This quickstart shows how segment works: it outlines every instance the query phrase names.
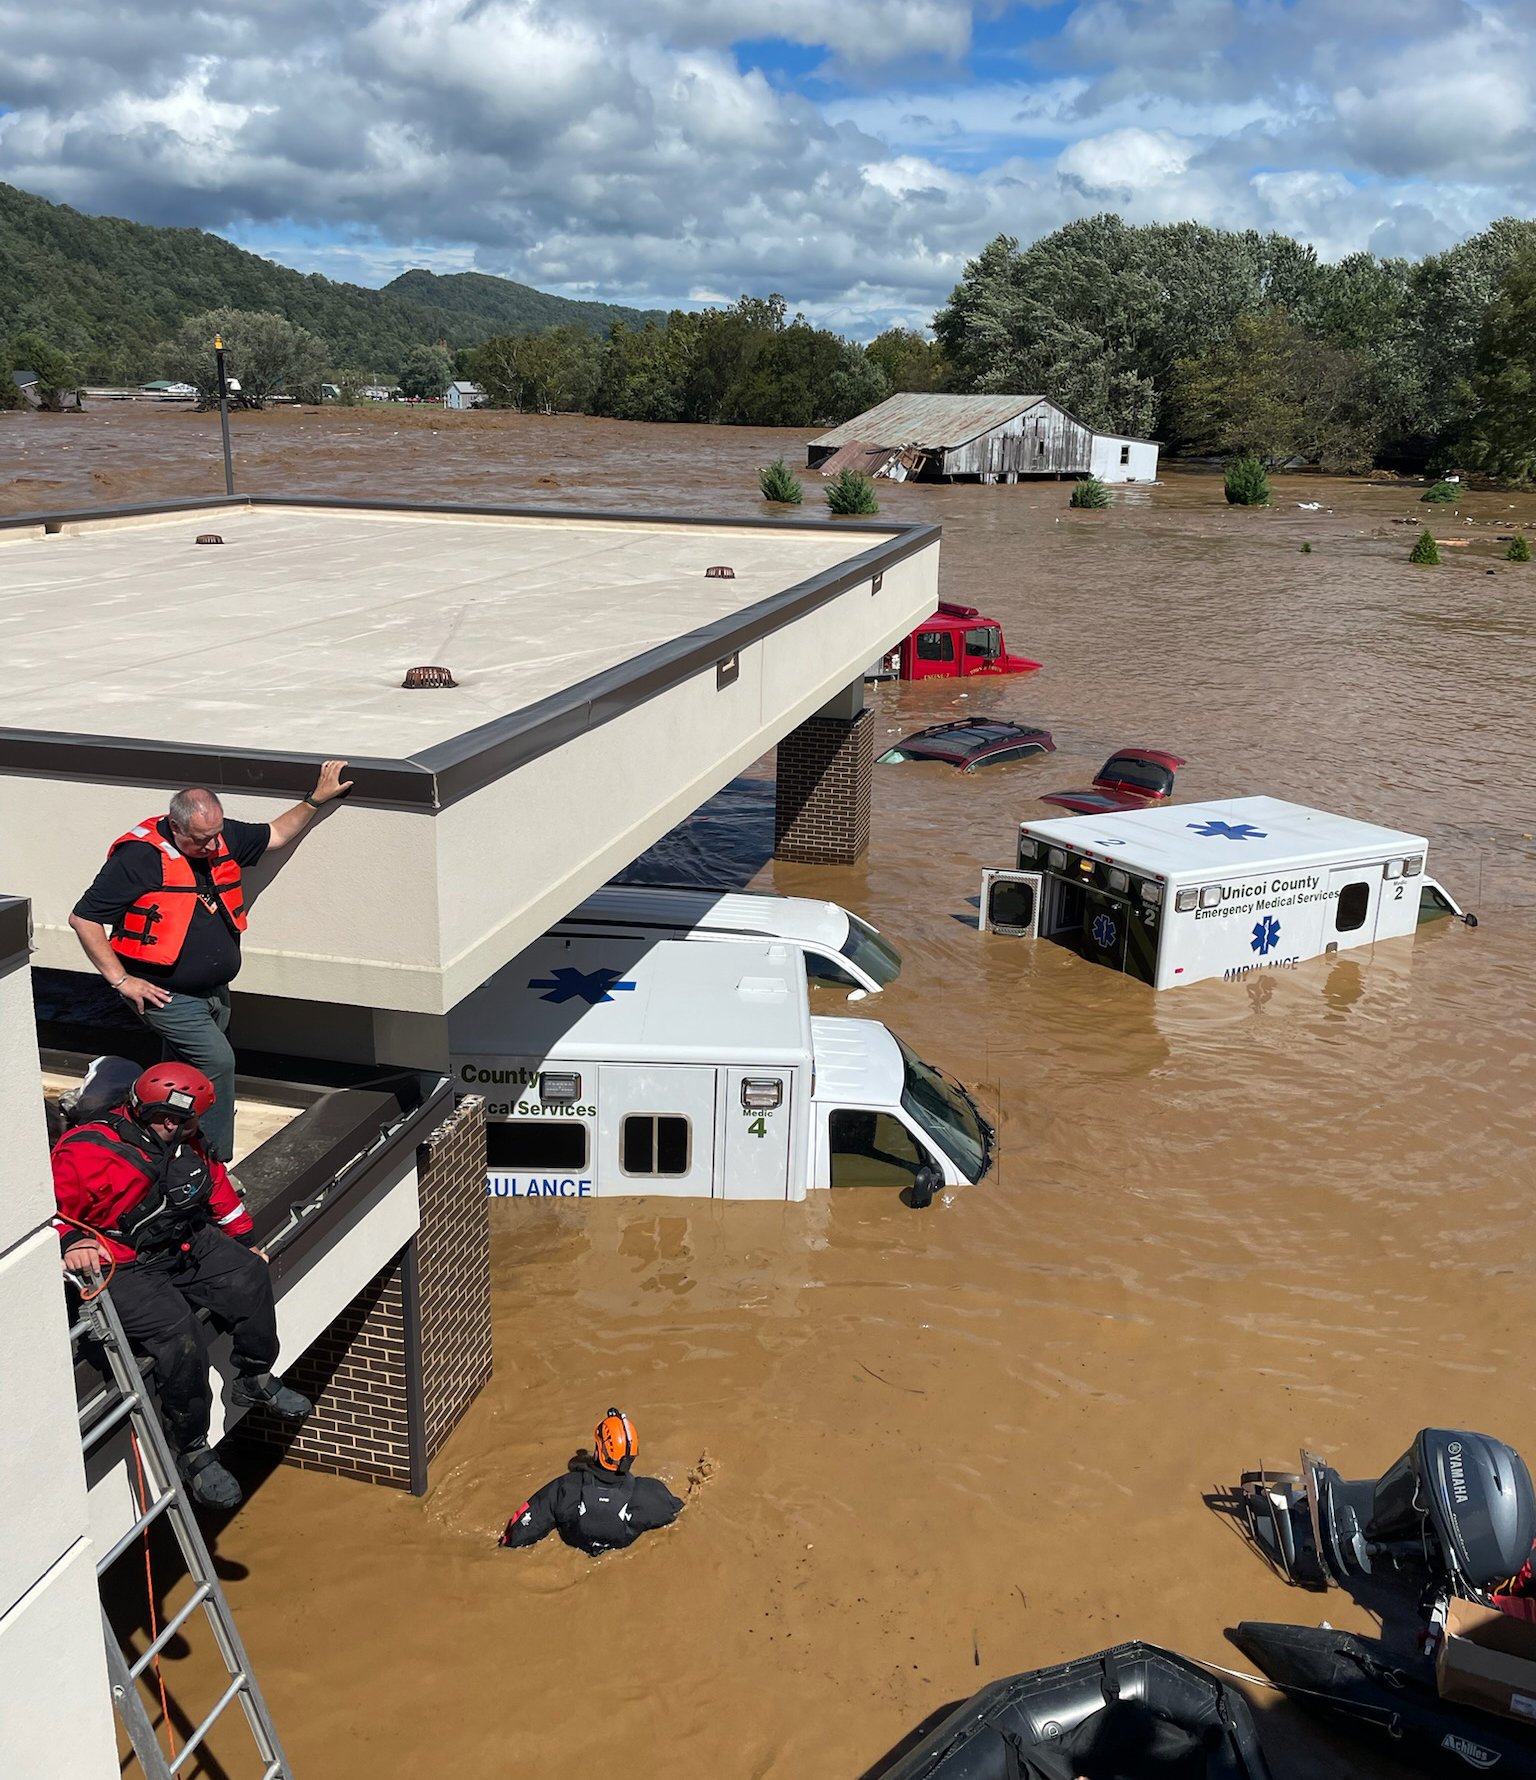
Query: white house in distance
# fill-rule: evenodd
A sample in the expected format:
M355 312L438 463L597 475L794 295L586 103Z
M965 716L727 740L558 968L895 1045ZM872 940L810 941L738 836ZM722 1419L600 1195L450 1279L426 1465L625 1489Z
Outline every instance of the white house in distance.
M847 466L895 480L975 479L989 484L1038 477L1080 477L1092 474L1109 484L1156 482L1159 446L1155 441L1095 432L1051 399L1041 395L961 395L900 393L810 442L807 465L829 475Z
M451 409L468 409L483 406L485 402L485 392L481 386L471 381L457 380L449 385L446 395L446 406Z

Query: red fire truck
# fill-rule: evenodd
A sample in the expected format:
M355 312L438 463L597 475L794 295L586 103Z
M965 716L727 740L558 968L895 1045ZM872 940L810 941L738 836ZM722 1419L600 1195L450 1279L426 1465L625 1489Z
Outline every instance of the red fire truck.
M942 601L936 613L885 655L867 672L867 678L917 680L932 677L962 677L984 674L1020 674L1038 670L1040 662L1009 653L998 621L983 615L975 608Z

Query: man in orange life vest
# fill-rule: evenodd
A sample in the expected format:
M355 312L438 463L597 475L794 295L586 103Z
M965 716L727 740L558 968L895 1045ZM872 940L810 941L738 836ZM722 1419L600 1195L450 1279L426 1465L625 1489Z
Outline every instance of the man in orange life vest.
M341 779L345 761L324 762L313 792L267 824L226 820L219 797L205 788L177 792L164 816L146 818L111 844L106 862L69 917L87 957L104 979L162 1039L164 1053L201 1069L213 1083L216 1101L202 1120L202 1138L212 1159L227 1163L233 1156L235 1056L226 1036L230 1015L229 985L240 968L240 936L247 926L241 874L269 852L291 845L323 806L347 794L352 783Z

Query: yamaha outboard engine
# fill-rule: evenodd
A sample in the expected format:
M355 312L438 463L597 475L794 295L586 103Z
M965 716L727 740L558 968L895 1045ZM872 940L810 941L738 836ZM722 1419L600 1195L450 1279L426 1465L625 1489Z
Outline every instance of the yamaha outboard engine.
M1525 1564L1536 1541L1536 1491L1524 1461L1511 1447L1486 1435L1453 1430L1421 1429L1407 1453L1377 1481L1348 1481L1309 1452L1302 1451L1300 1474L1244 1473L1238 1490L1253 1539L1289 1580L1318 1590L1385 1567L1413 1571L1458 1595L1479 1600Z

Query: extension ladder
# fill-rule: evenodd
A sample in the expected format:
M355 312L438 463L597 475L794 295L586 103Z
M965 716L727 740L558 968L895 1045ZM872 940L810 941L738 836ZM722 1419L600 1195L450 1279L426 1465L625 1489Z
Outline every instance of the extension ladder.
M86 1455L125 1421L137 1442L141 1470L136 1501L138 1518L96 1562L98 1580L163 1516L173 1530L194 1587L191 1597L132 1661L101 1606L107 1665L114 1705L147 1780L175 1780L228 1707L238 1698L264 1768L260 1780L293 1780L290 1769L255 1678L159 1418L107 1289L82 1303L80 1316L70 1330L71 1345L92 1336L105 1354L110 1379L79 1408L82 1450ZM138 1686L139 1679L200 1606L206 1613L229 1680L221 1696L172 1757L162 1752Z

